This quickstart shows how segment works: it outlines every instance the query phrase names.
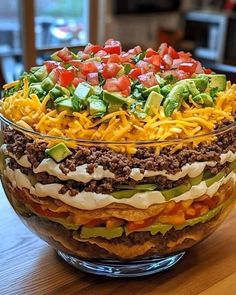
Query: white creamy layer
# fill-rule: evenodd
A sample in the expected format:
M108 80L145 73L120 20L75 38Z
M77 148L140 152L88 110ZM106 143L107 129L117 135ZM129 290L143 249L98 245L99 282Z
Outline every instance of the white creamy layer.
M33 187L26 175L22 173L19 169L13 170L7 167L4 174L11 182L14 187L29 189L31 194L35 195L42 198L48 196L61 201L73 207L81 209L90 210L101 208L113 203L120 203L130 205L136 208L145 209L154 204L158 204L165 203L166 201L163 195L158 191L136 193L135 195L130 198L125 199L117 199L108 194L99 194L92 192L81 192L74 196L70 196L68 192L64 194L60 194L59 191L63 186L60 184L48 184L44 185L40 183L36 183ZM195 186L192 186L190 190L173 199L176 203L183 200L195 199L205 194L209 195L211 197L217 192L220 186L226 183L230 180L236 182L236 175L233 171L228 175L217 182L216 182L209 187L207 187L205 181L203 181L199 184Z
M81 165L76 167L76 171L71 171L65 175L60 168L60 164L57 164L54 160L50 158L46 158L41 162L37 168L33 168L34 173L46 172L49 174L59 178L61 180L73 180L81 182L86 183L92 180L99 180L105 178L115 178L115 174L108 170L103 169L103 167L99 165L97 168L95 168L93 173L89 174L87 171L87 164ZM175 181L186 176L193 178L201 174L204 170L207 165L213 167L218 163L215 161L207 161L203 162L195 162L191 164L187 164L182 167L180 171L174 174L169 174L166 170L158 171L145 170L142 174L139 168L132 168L130 176L133 180L138 181L142 180L143 178L161 175L166 177L170 180ZM2 152L10 157L15 159L20 166L28 168L32 167L31 163L28 160L26 154L19 159L16 158L15 155L7 151L5 143L1 148ZM236 153L229 151L226 153L221 155L220 165L226 162L232 162L236 160Z

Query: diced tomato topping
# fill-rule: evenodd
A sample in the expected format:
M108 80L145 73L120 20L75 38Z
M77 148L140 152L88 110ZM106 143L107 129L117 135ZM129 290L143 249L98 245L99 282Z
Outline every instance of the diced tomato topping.
M80 60L72 60L68 63L71 65L77 68L81 68L83 64Z
M166 54L163 56L162 63L165 69L171 69L173 64L173 58L168 54Z
M89 54L93 53L94 54L100 51L100 50L104 50L102 49L104 48L98 45L89 44L85 47L84 52L84 53Z
M204 72L203 68L200 62L198 61L193 61L197 63L196 71L194 71L198 74L203 74Z
M181 80L189 78L192 76L190 73L180 70L177 70L176 72L176 76L178 80Z
M89 73L98 72L98 68L96 62L84 62L82 65L82 72L85 76L86 75Z
M143 74L139 76L138 77L138 78L141 84L142 83L145 87L149 88L158 84L158 83L154 74L155 73L150 72L149 73Z
M72 60L73 56L71 51L68 48L64 47L64 48L58 51L57 50L57 55L62 61L67 62L71 60Z
M58 68L56 69L58 73L58 84L64 87L65 87L69 86L72 82L74 78L74 76L75 76L73 71L70 71L63 68Z
M136 46L132 49L128 50L128 52L127 53L132 55L136 55L142 52L142 48L140 46Z
M107 62L110 63L120 63L120 56L117 54L111 54Z
M135 56L129 53L122 53L120 56L120 62L122 63L129 62L133 62L132 59L132 58Z
M110 78L112 79L107 79L103 87L103 89L108 91L111 92L116 92L120 91L120 87L119 89L118 85L117 81L118 82L116 78Z
M193 61L189 62L184 62L179 65L178 69L188 73L191 75L193 75L193 73L195 73L197 66L197 62Z
M78 85L78 84L85 81L85 79L79 77L75 77L72 82L72 83L76 88Z
M187 60L191 59L191 55L192 57L191 53L187 52L180 51L179 53L178 51L179 58L186 61Z
M159 55L156 51L151 48L148 48L146 51L146 52L145 56L148 57L150 57L154 55Z
M132 69L128 75L129 77L133 79L138 79L136 78L142 74L142 72L141 68L135 68L133 69Z
M98 72L97 74L97 72L95 73L89 73L87 76L87 81L90 85L95 86L99 84Z
M204 68L203 70L205 74L211 74L212 72L213 71L209 68Z
M121 92L122 91L128 90L129 86L130 88L131 82L128 76L126 75L121 76L118 80L118 86Z
M162 57L166 54L168 53L168 47L166 43L162 43L159 48L158 51L158 52Z
M50 61L45 61L44 64L46 67L48 73L52 72L51 71L59 66L59 63L55 61L49 60Z
M157 55L152 55L150 59L151 64L155 65L157 68L160 68L161 60L161 58L159 54L155 54Z
M98 57L103 57L107 56L109 59L109 56L106 51L102 50L100 50L93 56Z
M86 60L90 58L90 55L86 53L82 52L84 51L80 51L76 54L81 58L79 59Z
M104 50L108 53L111 54L120 54L122 50L121 45L121 43L120 42L113 39L110 39L105 42Z
M116 63L107 63L104 67L102 73L102 74L104 77L106 79L115 77L120 70L122 66Z
M168 54L173 58L171 59L178 59L179 58L179 54L173 47L169 46L168 50Z

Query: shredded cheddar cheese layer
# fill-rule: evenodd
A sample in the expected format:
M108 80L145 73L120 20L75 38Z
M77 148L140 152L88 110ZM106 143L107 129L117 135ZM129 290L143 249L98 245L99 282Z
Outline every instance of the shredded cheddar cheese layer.
M47 109L46 105L50 97L46 96L41 103L36 94L29 95L28 83L25 79L23 89L6 98L1 102L0 111L6 118L23 127L47 135L63 137L74 139L103 140L101 141L132 141L159 140L159 141L203 135L212 131L215 125L225 119L232 121L234 120L233 113L236 109L236 85L232 85L228 82L226 91L218 93L215 106L202 108L194 105L190 105L184 102L181 110L173 112L172 117L165 117L163 107L153 110L155 116L148 116L144 119L140 119L131 113L125 110L117 111L106 115L100 119L93 119L87 111L81 112L74 112L71 116L67 111L57 112L57 110ZM192 139L194 144L198 144L201 140L201 139ZM181 148L181 145L177 145L176 149ZM6 84L5 88L9 87Z

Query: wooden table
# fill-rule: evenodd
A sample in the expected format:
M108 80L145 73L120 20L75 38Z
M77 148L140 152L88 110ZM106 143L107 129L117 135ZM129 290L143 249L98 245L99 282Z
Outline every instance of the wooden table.
M93 294L98 295L118 294L121 295L153 295L157 294L174 295L193 295L197 294L206 295L236 295L236 211L232 213L225 223L215 234L206 241L192 249L175 267L163 273L141 278L129 279L112 279L86 274L75 269L58 257L55 251L25 228L13 211L3 195L2 189L0 189L0 295L68 295L72 294L87 295Z

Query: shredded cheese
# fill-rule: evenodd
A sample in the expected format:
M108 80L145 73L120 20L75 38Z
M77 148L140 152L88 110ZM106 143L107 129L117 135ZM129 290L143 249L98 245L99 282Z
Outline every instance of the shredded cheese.
M211 132L216 124L220 123L224 119L234 121L233 113L236 111L236 85L227 84L227 88L225 92L218 93L215 107L209 107L201 108L197 105L190 105L185 101L181 110L173 112L172 117L165 117L162 105L159 109L153 109L154 116L147 116L143 119L139 119L127 110L120 110L106 115L100 119L95 119L91 117L87 111L81 112L75 112L71 115L65 111L59 112L56 110L47 109L47 103L50 98L48 94L41 103L36 94L29 95L29 88L28 81L24 80L23 89L16 92L2 101L0 105L0 111L5 117L21 126L47 135L65 137L63 138L112 141L123 141L168 140L189 137L187 142L191 142L195 146L203 140L213 140L213 136L204 137L205 134ZM20 82L16 81L6 85L3 89L8 89ZM180 149L184 143L178 142L174 150ZM134 146L132 145L128 148L130 152L135 150ZM49 142L50 145L58 141L58 139L54 139ZM70 141L64 141L69 147ZM195 136L203 136L199 138L190 138ZM70 145L75 146L75 141ZM157 152L160 151L156 146ZM162 146L167 144L163 142Z

